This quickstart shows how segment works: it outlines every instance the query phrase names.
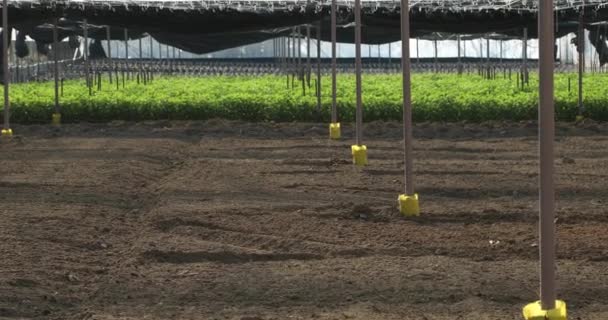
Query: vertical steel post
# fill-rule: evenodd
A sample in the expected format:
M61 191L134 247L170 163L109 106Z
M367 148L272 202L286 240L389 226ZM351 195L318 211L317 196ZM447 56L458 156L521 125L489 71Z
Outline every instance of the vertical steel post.
M111 31L110 26L106 26L107 44L108 52L107 56L109 60L110 59L112 58L111 43Z
M125 28L124 30L125 46L125 59L129 60L129 52L128 39L129 41L128 34L128 29Z
M556 295L555 290L555 218L554 205L555 201L553 176L554 172L554 149L553 151L555 124L554 111L554 27L553 0L545 0L539 2L538 28L539 32L539 143L540 169L540 269L540 288L541 302L543 310L550 310L555 308Z
M419 44L419 38L416 38L416 56L417 62L419 65L420 61L420 57Z
M303 80L301 78L303 74L302 71L302 64L301 45L301 27L297 27L297 35L298 39L297 44L297 73L299 80Z
M139 84L142 79L141 79L143 76L142 72L143 64L143 52L142 43L142 39L141 36L138 40L139 57L138 66L138 72L137 83Z
M461 35L458 35L457 38L457 67L459 75L462 71L461 58Z
M389 42L388 45L388 65L390 66L392 63L392 43Z
M297 65L296 45L295 30L295 28L293 28L292 33L292 59L291 63L292 75L291 86L292 84L292 90L295 86L295 81Z
M8 56L9 40L10 39L8 29L8 0L3 0L2 22L3 36L3 51L2 55L3 59L3 69L4 75L3 79L4 83L4 111L3 115L4 119L4 130L10 130L10 124L9 119L10 115L9 84L10 79L9 74Z
M58 24L58 18L55 18L53 28L53 49L54 71L54 88L55 98L54 100L55 106L54 106L56 115L61 113L59 102L59 78L58 55L58 51L59 47L58 38L58 32L57 28Z
M108 50L107 55L108 59L109 71L109 83L110 83L114 82L112 80L113 75L112 72L113 66L112 61L111 42L111 31L110 26L106 26L107 46Z
M291 60L290 58L291 54L291 36L288 36L286 40L287 41L286 46L286 67L287 81L287 85L289 89L290 83L290 74L291 64L290 66Z
M84 47L85 72L86 82L86 83L89 88L91 88L92 87L90 75L90 66L89 53L88 28L87 19L84 19L83 24Z
M14 81L18 83L21 82L20 67L20 58L16 56L15 63L16 64L15 68L15 78L17 79Z
M412 142L413 138L412 129L411 87L409 41L410 37L409 10L409 0L401 0L401 20L402 54L402 74L403 98L404 152L404 170L405 192L406 195L414 195L414 188L412 170L413 165Z
M439 71L438 70L438 50L437 39L434 39L433 43L434 45L434 58L435 72Z
M584 27L583 23L584 15L584 9L582 9L579 17L578 34L577 38L578 42L578 46L579 59L578 66L579 64L578 73L578 115L581 117L584 111L583 94L583 80L585 69L585 59L584 50L585 52Z
M523 73L524 81L527 85L528 83L528 58L527 53L528 45L527 47L528 41L528 29L524 28L522 56L523 58Z
M317 37L317 92L317 112L320 117L321 111L321 99L322 95L321 76L321 35L322 30L321 28L322 24L323 23L319 22Z
M308 87L310 88L310 84L311 72L312 71L311 66L311 37L310 24L306 26L307 47L307 57L306 64L307 62L306 73L306 79Z
M504 40L502 38L500 41L500 45L499 49L500 53L500 62L502 65L503 59L503 44Z
M362 143L362 119L363 115L362 108L362 83L361 75L362 71L361 52L361 0L355 0L355 62L356 84L356 144L360 146Z
M487 79L491 79L492 75L491 74L490 52L490 40L488 37L486 40L486 61L487 65L486 70L486 77Z
M332 0L331 5L331 30L332 52L332 58L331 65L332 71L332 99L331 122L336 124L338 120L337 111L337 50L337 21L336 15L337 5L336 0Z

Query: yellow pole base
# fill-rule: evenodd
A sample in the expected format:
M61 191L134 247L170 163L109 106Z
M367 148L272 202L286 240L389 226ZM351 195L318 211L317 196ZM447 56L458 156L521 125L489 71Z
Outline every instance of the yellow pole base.
M523 315L526 320L567 320L567 316L566 305L564 301L558 300L556 302L555 309L549 310L542 310L541 302L539 301L534 302L527 305L523 308Z
M353 163L358 166L364 166L368 164L367 153L367 147L364 145L352 145L351 149L353 158Z
M13 133L12 129L3 129L1 132L1 136L5 138L10 137L14 136L13 135Z
M332 139L337 140L341 138L341 132L340 123L330 123L329 127L330 139Z
M577 123L582 121L584 120L584 116L580 115L577 115L575 119L575 123L576 121Z
M61 114L59 113L54 113L52 116L52 125L58 126L61 125Z
M413 196L409 196L402 193L398 198L399 206L400 211L402 215L409 217L414 216L419 216L420 214L418 194L414 194Z

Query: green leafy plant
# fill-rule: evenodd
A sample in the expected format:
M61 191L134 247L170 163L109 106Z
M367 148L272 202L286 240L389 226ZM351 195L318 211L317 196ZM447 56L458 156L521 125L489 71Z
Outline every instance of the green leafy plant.
M222 76L210 77L158 77L150 84L146 85L127 82L126 87L118 89L106 82L102 86L103 90L95 91L91 97L82 80L66 81L61 103L64 122L104 122L114 120L138 121L159 119L196 120L219 118L253 121L329 121L331 101L331 83L328 76L322 83L322 109L317 113L317 100L312 89L303 96L300 85L293 90L286 87L285 76L237 77ZM538 95L536 90L538 83L536 75L531 76L530 87L523 90L517 88L515 77L511 80L500 77L494 80L485 80L477 75L435 74L412 74L412 87L413 116L415 121L447 121L532 120L537 118ZM401 76L396 74L384 75L373 74L363 76L363 104L365 121L384 120L402 120L401 86ZM48 123L53 112L54 92L52 81L11 85L12 122L20 123ZM585 116L598 120L608 120L607 93L608 77L599 74L585 76ZM577 92L575 74L557 74L555 85L556 118L560 120L573 120L577 114ZM338 80L337 102L341 121L349 122L355 119L355 75L339 75ZM568 78L572 80L572 90L568 92Z

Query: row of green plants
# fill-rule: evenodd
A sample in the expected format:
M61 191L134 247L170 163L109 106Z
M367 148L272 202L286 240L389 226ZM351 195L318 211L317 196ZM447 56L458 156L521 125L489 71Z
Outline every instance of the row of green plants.
M328 121L330 117L331 95L330 77L324 77L322 83L322 108L318 113L314 87L303 94L301 84L296 84L295 89L287 88L286 76L239 77L212 76L206 77L161 77L146 85L127 80L125 88L103 83L101 91L94 90L92 97L82 80L65 81L61 101L63 122L105 122L115 120L137 121L158 119L199 120L214 118L255 121ZM518 88L515 77L486 80L477 75L435 74L413 74L412 82L413 117L415 121L448 121L529 120L537 118L537 78L533 74L528 88ZM402 120L401 88L401 77L397 75L364 75L363 83L364 120ZM54 84L50 82L11 85L10 93L12 109L12 121L19 123L49 123L54 106ZM608 77L601 75L589 75L585 77L584 116L598 120L608 120ZM577 82L574 74L557 74L555 79L556 119L568 121L575 119L577 112ZM340 119L345 122L353 121L355 116L355 78L351 75L339 75L338 80L338 103Z

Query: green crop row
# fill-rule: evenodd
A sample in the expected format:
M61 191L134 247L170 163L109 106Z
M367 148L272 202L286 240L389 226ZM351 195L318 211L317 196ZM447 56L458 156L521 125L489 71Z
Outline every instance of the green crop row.
M303 94L301 84L296 84L295 89L287 88L286 76L236 77L221 76L217 77L161 77L146 85L130 81L118 89L104 80L101 91L94 90L91 97L83 81L65 81L61 100L63 122L75 122L79 121L102 122L114 120L130 120L134 121L160 119L199 120L214 118L254 121L329 121L331 105L331 85L329 77L324 77L322 83L322 109L318 111L314 88ZM529 86L523 90L518 88L515 78L507 80L501 76L494 80L486 80L476 75L434 74L413 74L412 82L413 117L415 121L448 121L529 120L537 118L537 79L533 74ZM401 80L400 75L364 75L363 80L363 104L365 121L380 120L398 120L402 119ZM48 123L54 107L54 84L50 82L11 85L12 122L21 123ZM585 116L597 120L608 120L608 76L598 74L585 77ZM555 84L556 118L560 120L573 120L577 113L577 82L574 74L557 74ZM353 121L355 116L355 78L351 75L339 75L337 101L341 121Z

